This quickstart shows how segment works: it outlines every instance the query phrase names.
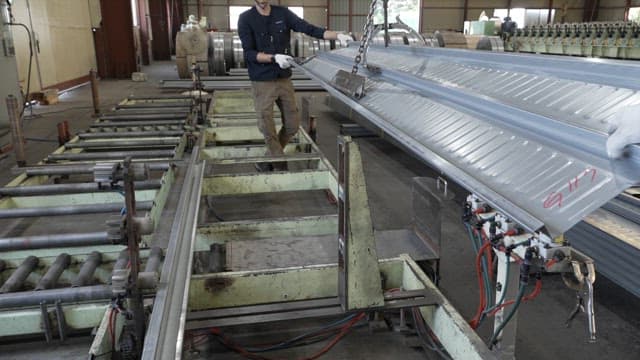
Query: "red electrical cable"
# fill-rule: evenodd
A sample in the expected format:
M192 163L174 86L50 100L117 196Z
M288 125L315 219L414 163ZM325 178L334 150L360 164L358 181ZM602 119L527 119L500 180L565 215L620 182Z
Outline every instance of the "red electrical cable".
M546 268L550 268L551 267L557 263L557 260L556 259L552 259L548 261L547 261L545 265Z
M113 327L113 322L114 308L111 308L110 310L108 322L108 330L110 335L112 350L116 349L115 348L115 333Z
M540 294L542 287L542 280L538 279L536 282L534 290L528 295L524 296L522 300L524 302L529 301L534 299ZM514 303L516 301L512 300L509 300L500 305L493 310L487 315L492 316L493 316L501 309L505 307Z
M484 285L482 277L482 268L481 263L482 257L485 252L487 248L491 246L491 243L487 242L480 248L476 257L476 269L479 287L480 301L475 315L469 323L472 328L475 329L479 326L481 316L483 312L486 307L486 298L484 289Z

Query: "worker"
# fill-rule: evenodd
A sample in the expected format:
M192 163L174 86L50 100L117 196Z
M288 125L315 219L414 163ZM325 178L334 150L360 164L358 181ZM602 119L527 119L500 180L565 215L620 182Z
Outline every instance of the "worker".
M284 155L283 149L291 138L296 134L300 122L291 75L291 66L290 31L294 30L316 38L328 40L338 40L345 46L352 38L348 35L322 29L301 19L286 7L271 5L269 0L255 0L255 6L241 14L238 21L238 33L241 40L252 86L252 93L258 118L258 126L264 137L268 155ZM257 171L287 171L288 167L285 161L270 163L256 163ZM282 126L277 133L273 115L273 103L278 106L282 119Z
M501 36L503 41L508 41L515 33L517 29L517 23L511 19L512 18L508 16L506 17L505 17L503 22L501 25Z

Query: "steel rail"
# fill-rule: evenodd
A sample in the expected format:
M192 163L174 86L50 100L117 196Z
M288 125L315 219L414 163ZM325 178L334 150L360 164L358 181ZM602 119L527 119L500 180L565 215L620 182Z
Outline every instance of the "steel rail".
M145 338L142 359L152 360L161 358L165 359L170 358L180 359L182 354L182 346L186 319L187 305L197 218L201 191L201 183L205 167L202 163L196 164L197 157L193 156L187 169L180 199L176 212L177 216L173 223L169 242L149 324ZM198 154L198 146L193 149L193 154Z

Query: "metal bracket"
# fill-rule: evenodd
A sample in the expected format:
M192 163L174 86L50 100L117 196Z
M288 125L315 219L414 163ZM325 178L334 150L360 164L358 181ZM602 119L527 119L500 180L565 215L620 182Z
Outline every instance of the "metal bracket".
M366 186L359 149L350 137L339 136L338 141L338 213L339 217L338 238L338 296L344 311L384 306L384 301L376 247L366 190Z

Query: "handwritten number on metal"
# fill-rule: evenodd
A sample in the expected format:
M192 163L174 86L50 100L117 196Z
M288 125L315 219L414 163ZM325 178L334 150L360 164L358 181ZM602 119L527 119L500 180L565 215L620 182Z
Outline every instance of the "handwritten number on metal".
M556 192L555 191L550 193L543 202L543 208L548 209L555 207L561 208L562 206L563 200L567 193L571 193L578 190L582 179L586 177L588 179L590 178L590 183L592 183L596 180L597 174L597 169L588 168L577 176L573 178L568 181L568 189L564 191Z

